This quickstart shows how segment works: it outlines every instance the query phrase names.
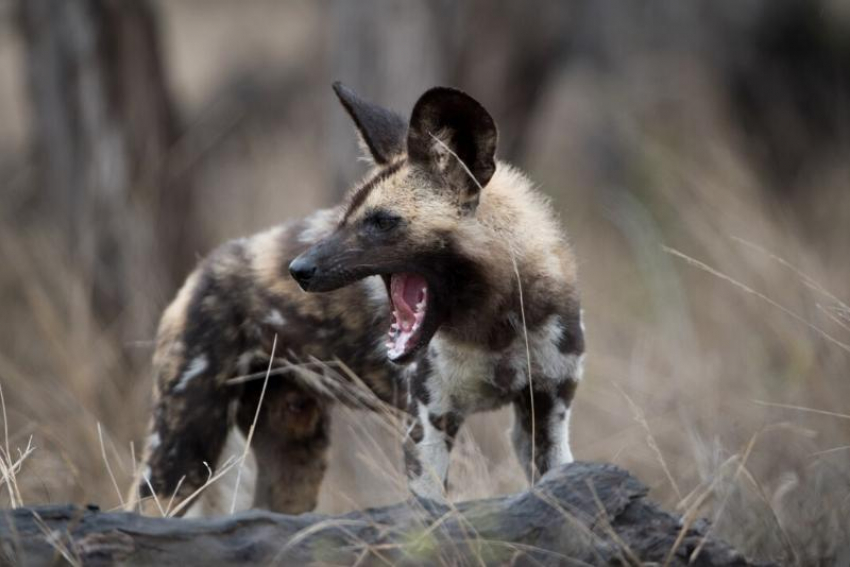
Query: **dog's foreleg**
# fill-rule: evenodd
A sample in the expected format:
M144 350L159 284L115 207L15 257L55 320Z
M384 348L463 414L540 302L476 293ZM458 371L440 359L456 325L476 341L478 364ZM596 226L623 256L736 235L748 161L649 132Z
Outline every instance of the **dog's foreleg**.
M544 391L523 391L513 403L515 418L513 429L513 443L519 460L529 480L534 482L551 468L573 462L573 456L570 446L569 427L571 404L578 382L574 377L564 379L555 389Z
M407 435L404 442L405 463L409 486L412 492L418 496L438 501L444 501L450 453L463 418L455 412L438 413L430 411L427 405L421 401L414 400Z

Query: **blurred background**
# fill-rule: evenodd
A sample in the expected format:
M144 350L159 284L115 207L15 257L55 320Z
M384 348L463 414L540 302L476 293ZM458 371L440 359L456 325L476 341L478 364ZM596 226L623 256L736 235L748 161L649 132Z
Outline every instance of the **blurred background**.
M753 556L800 564L850 564L850 3L845 0L764 0L620 2L591 0L524 2L472 0L463 2L207 0L0 0L0 379L8 424L4 456L3 505L74 501L119 506L106 461L122 492L129 484L150 408L152 346L157 319L197 260L218 244L335 203L364 172L352 127L329 87L337 78L377 102L407 113L419 94L436 83L461 87L483 102L500 126L499 156L523 168L554 203L578 254L589 349L586 374L573 411L573 450L578 459L615 462L639 475L665 507L714 520L714 531ZM334 452L319 509L331 513L404 498L399 447L364 415L341 410L334 421ZM451 468L452 497L458 500L520 490L526 483L508 445L509 411L476 417L463 434Z

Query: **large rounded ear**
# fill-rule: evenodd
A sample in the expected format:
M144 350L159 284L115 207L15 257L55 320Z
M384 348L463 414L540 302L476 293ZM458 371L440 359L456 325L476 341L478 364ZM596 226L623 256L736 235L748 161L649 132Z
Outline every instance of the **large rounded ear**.
M390 110L368 102L362 99L349 88L337 81L333 85L333 89L343 106L354 121L360 136L376 164L383 165L388 163L395 156L402 154L405 149L405 138L407 130L407 123L403 117Z
M460 90L444 87L437 87L429 90L420 97L413 109L407 137L407 150L410 161L416 163L437 174L446 185L458 192L459 201L462 207L473 210L477 204L480 189L487 185L495 171L495 153L498 136L496 125L487 110L473 98Z

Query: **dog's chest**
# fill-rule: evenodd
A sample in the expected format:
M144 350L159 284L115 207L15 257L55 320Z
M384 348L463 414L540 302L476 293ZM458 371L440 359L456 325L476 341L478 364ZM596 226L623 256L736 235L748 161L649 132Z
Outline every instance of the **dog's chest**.
M430 371L426 378L426 385L429 396L429 409L439 413L452 411L469 412L482 411L496 408L510 401L518 390L527 383L527 372L523 371L526 359L524 353L518 361L518 353L513 347L499 353L467 345L458 345L440 337L435 337L431 344L428 352Z
M427 353L428 361L428 372L422 377L429 400L429 407L436 412L459 411L482 411L497 408L513 399L518 393L529 385L529 376L533 380L535 389L547 389L553 387L567 376L573 375L578 360L576 354L560 352L558 343L564 330L559 317L553 316L543 325L526 334L520 333L505 350L495 351L484 348L456 343L439 334L434 337Z

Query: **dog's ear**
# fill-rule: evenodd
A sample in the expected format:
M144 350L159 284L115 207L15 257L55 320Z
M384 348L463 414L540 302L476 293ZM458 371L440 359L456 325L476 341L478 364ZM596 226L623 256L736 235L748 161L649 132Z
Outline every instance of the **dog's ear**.
M479 189L487 185L495 171L495 153L498 135L496 126L491 116L483 106L464 92L452 88L436 87L424 93L417 102L412 112L407 138L407 150L410 161L424 167L439 176L443 182L458 192L459 202L464 209L475 210L479 196Z
M385 165L395 156L403 153L405 149L405 137L407 130L407 123L403 117L390 110L368 102L362 99L349 88L337 81L333 85L333 89L343 106L354 121L361 139L371 155L375 163L379 165Z

